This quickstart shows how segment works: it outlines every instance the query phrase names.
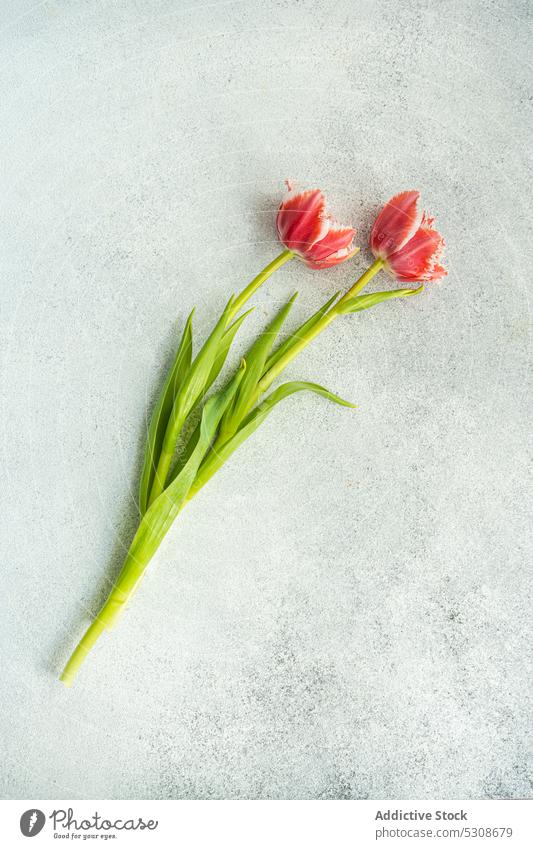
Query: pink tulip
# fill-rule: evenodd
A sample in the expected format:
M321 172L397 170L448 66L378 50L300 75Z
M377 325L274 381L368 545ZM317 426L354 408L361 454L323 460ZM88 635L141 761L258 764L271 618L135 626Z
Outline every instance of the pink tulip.
M447 271L438 263L445 246L444 238L433 227L434 219L418 209L418 201L421 194L417 191L407 191L393 197L383 208L376 219L369 243L375 258L383 260L385 269L400 281L405 282L436 280L446 275Z
M280 241L291 251L299 256L309 267L317 269L330 267L344 261L356 252L353 248L353 240L356 232L353 228L339 225L327 211L325 198L322 192L316 189L294 194L291 190L291 185L287 183L290 192L279 208L276 224Z

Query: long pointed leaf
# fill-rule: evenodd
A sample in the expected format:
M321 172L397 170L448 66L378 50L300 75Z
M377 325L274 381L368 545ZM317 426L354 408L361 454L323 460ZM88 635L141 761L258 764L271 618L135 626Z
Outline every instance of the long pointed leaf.
M219 350L220 343L226 331L226 327L234 297L232 296L226 306L218 322L192 364L175 401L172 418L180 420L185 419L203 390L209 377Z
M141 516L145 514L149 494L163 442L165 431L176 395L191 364L192 352L192 327L193 309L188 317L172 367L169 371L162 390L153 412L148 430L143 467L140 480L139 499L139 505Z
M169 470L175 450L177 441L188 416L196 404L201 398L219 350L220 343L227 329L227 324L234 299L232 295L215 327L192 363L184 379L174 402L167 426L160 455L148 501L149 506L159 496L165 487Z
M424 287L423 285L415 289L409 288L397 289L389 291L384 291L357 296L349 300L342 306L340 311L345 314L364 310L372 307L377 304L390 299L406 297L419 294L423 291Z
M255 431L279 402L285 398L299 391L310 391L320 395L335 403L349 407L356 407L354 405L315 383L299 381L294 381L283 384L275 390L262 402L246 416L237 432L226 442L219 444L217 440L206 457L200 468L190 491L191 498L203 486L241 444Z
M257 384L263 373L266 360L278 334L290 311L297 296L296 292L282 308L251 347L245 358L247 367L244 377L236 394L233 404L226 412L221 424L221 431L223 435L230 436L237 430L242 420L247 413L252 403Z
M220 344L219 354L213 366L212 372L209 377L203 394L205 394L218 375L222 368L225 361L235 335L243 321L255 308L252 308L235 320L225 333ZM192 453L198 441L200 432L200 426L201 422L199 421L176 460L169 473L168 482L172 482L188 460Z
M219 352L214 362L213 367L203 391L197 400L195 407L199 404L222 369L233 340L244 319L252 312L254 308L252 308L235 320L226 331L219 345ZM187 441L187 442L171 469L167 481L169 483L173 481L188 460L198 441L200 429L200 421Z
M148 564L184 504L201 462L213 439L224 411L234 396L244 371L242 366L227 387L214 395L205 405L202 415L199 440L188 461L179 474L169 486L150 506L142 519L131 545L123 567L112 593L113 603L109 608L107 616L111 624L136 587Z
M235 336L244 320L255 308L252 308L244 313L231 324L225 332L220 341L218 351L214 360L212 368L208 376L204 389L203 394L207 391L214 382L218 376L223 367Z
M340 292L336 292L326 303L280 345L268 359L263 370L264 375L271 367L277 363L280 358L302 338L308 331L312 329L329 309L337 298Z

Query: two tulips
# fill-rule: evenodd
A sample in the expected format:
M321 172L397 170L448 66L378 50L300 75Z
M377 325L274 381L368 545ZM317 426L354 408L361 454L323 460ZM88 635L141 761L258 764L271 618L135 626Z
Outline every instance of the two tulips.
M103 631L111 629L140 582L149 563L177 515L248 436L257 429L277 403L295 392L309 390L345 406L353 406L316 383L296 381L284 383L263 398L270 386L292 360L338 316L365 310L388 299L419 294L424 285L360 294L374 276L383 269L401 283L427 282L442 278L447 272L439 263L445 242L433 225L433 219L419 209L419 192L407 190L391 199L376 218L369 242L375 261L344 295L337 293L276 348L275 341L295 299L291 298L252 346L228 383L203 403L206 395L221 371L237 331L248 314L240 311L272 273L295 257L314 269L325 269L350 259L359 249L354 247L355 229L339 225L327 211L325 197L319 189L296 193L290 190L277 212L277 234L285 249L237 296L232 296L206 342L193 359L192 314L188 317L174 361L153 413L149 427L139 495L140 522L117 581L102 608L72 654L60 678L68 687L72 684L83 661ZM180 453L176 446L183 441L184 427L197 423Z

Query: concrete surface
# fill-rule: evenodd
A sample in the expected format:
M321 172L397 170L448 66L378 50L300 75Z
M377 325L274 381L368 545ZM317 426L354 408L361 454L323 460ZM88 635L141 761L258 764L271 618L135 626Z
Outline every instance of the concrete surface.
M7 797L84 798L316 798L531 797L531 586L527 472L529 305L531 281L531 45L527 2L307 1L189 3L87 0L77 3L3 0L1 4L2 288L2 669L2 794ZM290 376L314 379L360 404L357 413L303 395L285 402L183 515L157 556L153 570L115 633L102 640L72 692L60 686L56 676L117 570L132 530L143 424L181 324L195 302L197 334L202 337L225 301L278 252L272 220L287 176L325 189L338 216L358 225L361 254L348 265L318 274L292 263L256 298L257 310L240 337L239 350L290 292L301 291L292 323L352 280L370 262L366 245L373 214L387 196L417 186L448 241L449 278L421 297L341 320L290 371Z

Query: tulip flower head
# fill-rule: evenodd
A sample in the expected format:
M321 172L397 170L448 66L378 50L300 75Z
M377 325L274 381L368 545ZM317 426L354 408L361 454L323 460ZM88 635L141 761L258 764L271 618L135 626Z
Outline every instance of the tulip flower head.
M310 267L316 269L330 267L340 263L354 255L358 249L352 248L356 230L351 227L339 225L333 217L328 213L324 194L318 189L309 190L296 194L292 191L291 183L287 182L289 193L279 207L276 223L279 239L287 248L298 256Z
M370 238L370 246L375 258L383 260L385 269L400 281L407 282L437 280L448 273L438 262L446 245L440 233L433 228L434 219L418 208L418 201L421 194L417 191L407 191L397 195L387 202L376 219Z

